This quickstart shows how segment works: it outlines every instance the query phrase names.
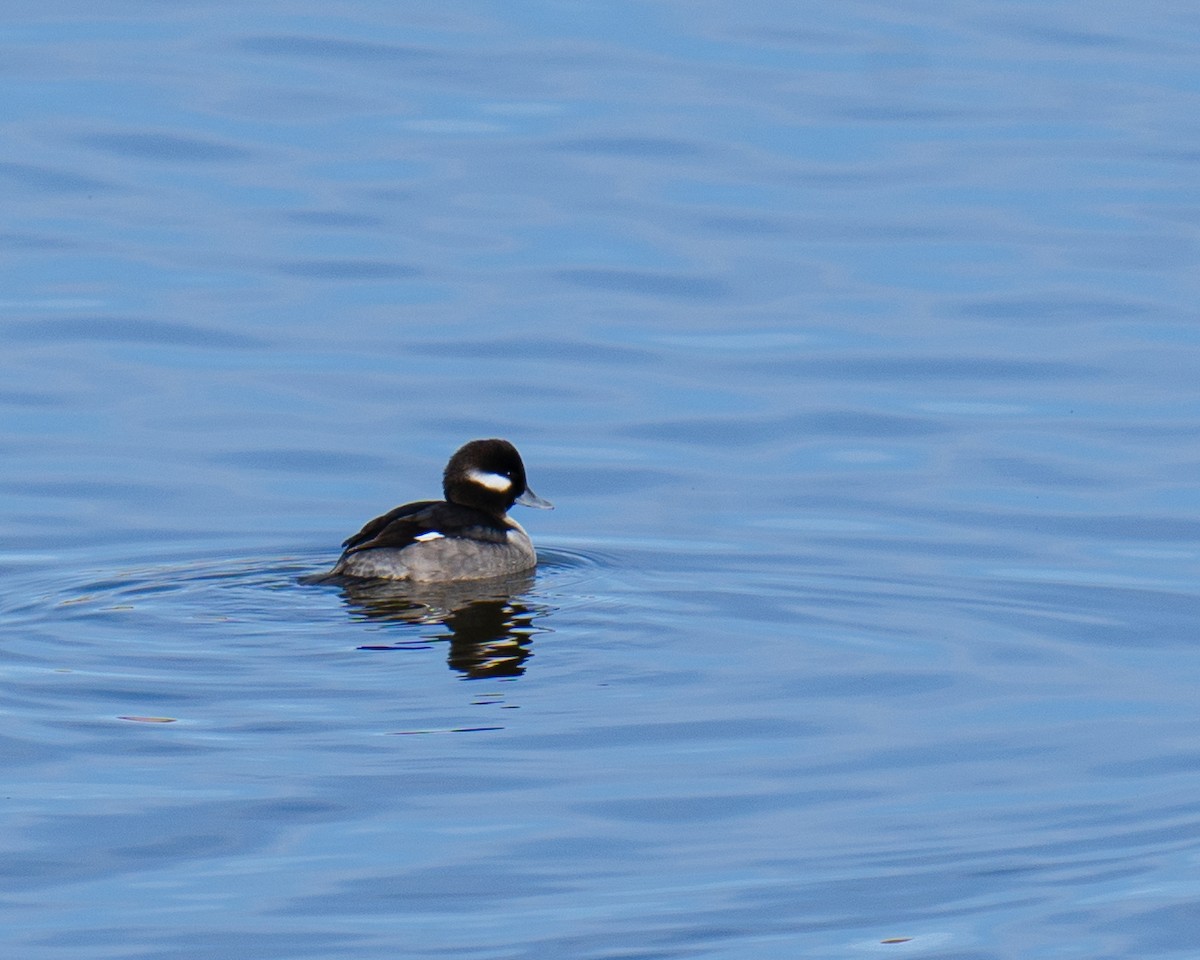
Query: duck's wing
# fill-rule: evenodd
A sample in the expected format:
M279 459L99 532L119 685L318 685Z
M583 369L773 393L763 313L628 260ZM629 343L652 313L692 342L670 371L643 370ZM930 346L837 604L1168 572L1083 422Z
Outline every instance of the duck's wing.
M502 520L478 510L442 501L421 501L403 505L370 521L358 532L343 543L345 554L371 549L384 548L401 549L414 543L443 538L456 537L492 542L504 542L508 531Z
M398 506L387 513L369 521L355 534L345 540L342 545L347 553L380 546L402 546L415 541L415 536L420 535L423 523L421 515L434 505L437 501L419 501Z

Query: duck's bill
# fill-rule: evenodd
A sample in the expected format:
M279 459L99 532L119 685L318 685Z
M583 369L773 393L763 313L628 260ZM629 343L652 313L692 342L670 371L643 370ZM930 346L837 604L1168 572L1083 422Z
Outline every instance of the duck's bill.
M554 509L553 504L549 501L536 495L533 491L527 488L516 500L515 503L525 506L540 509Z

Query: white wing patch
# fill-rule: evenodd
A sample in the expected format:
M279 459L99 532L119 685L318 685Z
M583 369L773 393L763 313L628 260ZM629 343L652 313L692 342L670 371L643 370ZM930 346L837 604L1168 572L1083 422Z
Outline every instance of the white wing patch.
M510 490L513 482L507 477L499 474L472 469L467 475L471 481L495 492L504 492Z
M445 538L443 533L435 531L430 531L416 536L414 540L422 542Z

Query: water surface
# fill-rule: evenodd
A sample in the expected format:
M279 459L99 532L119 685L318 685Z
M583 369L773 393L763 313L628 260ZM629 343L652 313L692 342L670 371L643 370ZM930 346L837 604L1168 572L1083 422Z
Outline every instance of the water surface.
M1197 27L1190 8L1163 0L1131 9L1071 4L708 4L350 5L186 3L162 8L127 0L106 6L9 4L6 22L0 381L0 673L4 686L4 941L23 960L433 957L492 958L1152 958L1194 955L1200 808L1197 802L1197 352ZM476 435L511 438L555 513L521 515L543 557L536 575L471 591L384 592L308 584L363 521L404 500L434 496L446 457Z

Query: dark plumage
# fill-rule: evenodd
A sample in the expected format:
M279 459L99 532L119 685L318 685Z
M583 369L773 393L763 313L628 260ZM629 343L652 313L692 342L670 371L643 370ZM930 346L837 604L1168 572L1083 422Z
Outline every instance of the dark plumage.
M444 501L420 501L402 505L371 521L343 543L344 551L331 575L431 581L478 579L524 571L536 566L536 555L525 531L505 514L515 503L544 508L552 506L528 489L524 465L517 450L507 440L489 439L467 442L451 458L443 474Z

